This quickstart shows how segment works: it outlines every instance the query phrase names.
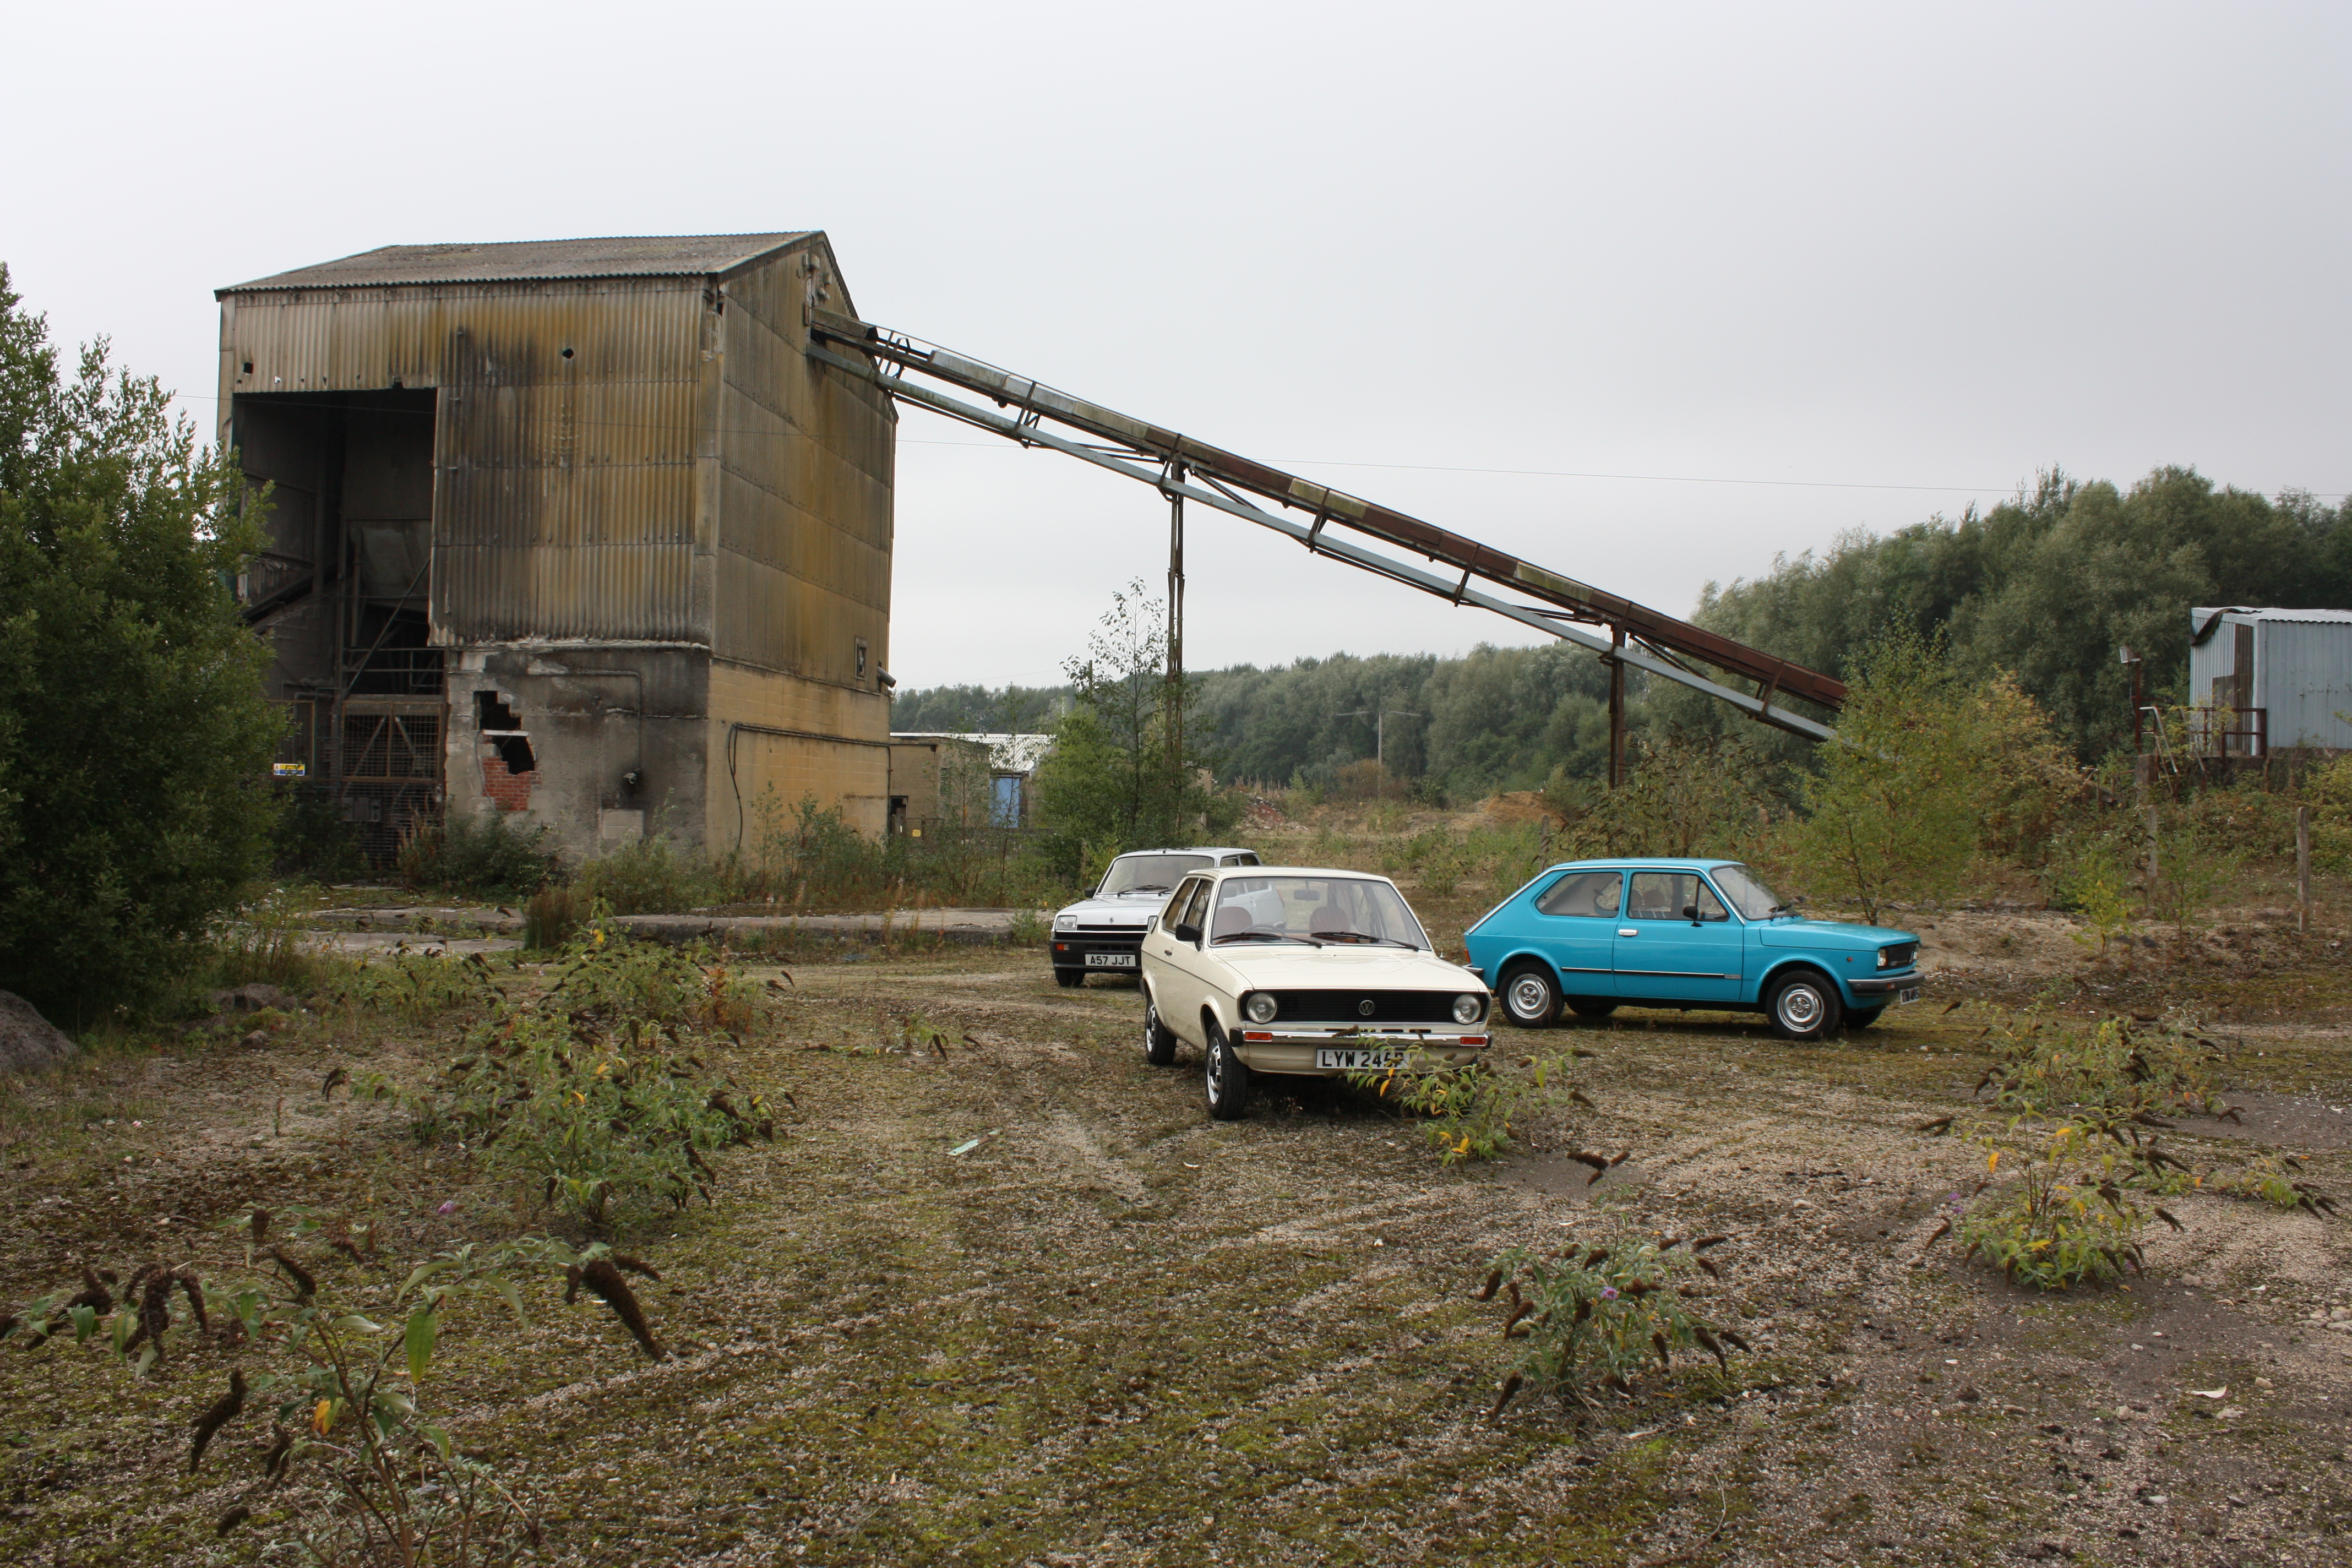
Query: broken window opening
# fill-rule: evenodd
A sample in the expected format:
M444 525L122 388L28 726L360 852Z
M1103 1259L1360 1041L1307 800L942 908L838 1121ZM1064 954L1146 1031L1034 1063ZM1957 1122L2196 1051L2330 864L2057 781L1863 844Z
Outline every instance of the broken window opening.
M475 695L478 729L487 732L520 731L522 727L517 715L496 689L477 689Z

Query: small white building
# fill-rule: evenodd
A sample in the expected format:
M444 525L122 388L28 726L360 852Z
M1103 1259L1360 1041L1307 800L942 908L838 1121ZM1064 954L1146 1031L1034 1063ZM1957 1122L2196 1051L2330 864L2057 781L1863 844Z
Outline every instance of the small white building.
M2352 750L2352 610L2220 607L2192 607L2189 665L2190 702L2197 707L2227 711L2233 719L2213 726L2218 751L2256 757L2288 749Z

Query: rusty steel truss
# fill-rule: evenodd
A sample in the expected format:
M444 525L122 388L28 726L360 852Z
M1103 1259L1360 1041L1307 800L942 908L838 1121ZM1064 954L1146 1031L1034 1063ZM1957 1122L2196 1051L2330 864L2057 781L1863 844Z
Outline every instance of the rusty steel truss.
M1621 772L1622 668L1629 666L1706 693L1760 721L1819 742L1834 736L1829 725L1775 702L1791 697L1835 711L1847 695L1843 682L1422 521L1088 402L940 347L812 305L805 313L813 357L900 398L1025 446L1044 446L1153 486L1175 503L1191 500L1283 533L1308 549L1458 604L1475 605L1593 650L1612 666L1612 775ZM1411 552L1460 577L1447 577L1339 536L1341 530ZM908 379L911 374L986 398L1006 413L994 413ZM1757 685L1752 694L1709 678L1685 661L1696 660ZM1535 604L1498 598L1474 585L1474 580L1497 585ZM1305 515L1305 522L1268 510L1260 501ZM1085 438L1076 439L1044 427L1049 421Z

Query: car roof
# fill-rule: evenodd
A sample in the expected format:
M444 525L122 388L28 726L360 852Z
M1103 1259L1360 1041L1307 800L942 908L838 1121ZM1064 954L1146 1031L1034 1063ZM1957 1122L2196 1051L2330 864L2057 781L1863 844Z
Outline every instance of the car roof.
M1116 858L1124 858L1135 856L1180 854L1217 855L1257 852L1240 846L1222 846L1218 847L1192 847L1147 848L1124 852Z
M1376 872L1339 868L1267 864L1255 866L1207 868L1189 874L1224 877L1243 877L1295 876L1378 880L1392 883L1392 879Z
M1557 863L1546 869L1634 869L1654 868L1674 869L1710 869L1729 866L1745 865L1741 861L1699 857L1674 858L1650 857L1625 857L1600 858Z

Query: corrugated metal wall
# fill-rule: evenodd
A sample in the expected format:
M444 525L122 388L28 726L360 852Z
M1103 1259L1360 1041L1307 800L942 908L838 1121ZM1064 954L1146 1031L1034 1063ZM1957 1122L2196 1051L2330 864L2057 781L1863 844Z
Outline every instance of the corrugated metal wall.
M706 307L701 279L645 279L356 289L229 296L223 317L226 392L363 391L398 385L441 388L436 426L433 616L436 640L460 643L541 637L710 642L709 595L696 594L698 427L706 422Z
M2315 746L2335 749L2352 748L2352 720L2338 715L2352 715L2352 622L2300 622L2265 618L2256 624L2256 704L2266 708L2270 742L2279 748Z
M719 552L714 650L722 658L874 689L876 671L887 663L891 560L895 411L885 395L806 360L801 306L813 272L822 280L830 258L814 246L740 273L727 283L719 470ZM866 669L856 668L856 642L868 646Z

